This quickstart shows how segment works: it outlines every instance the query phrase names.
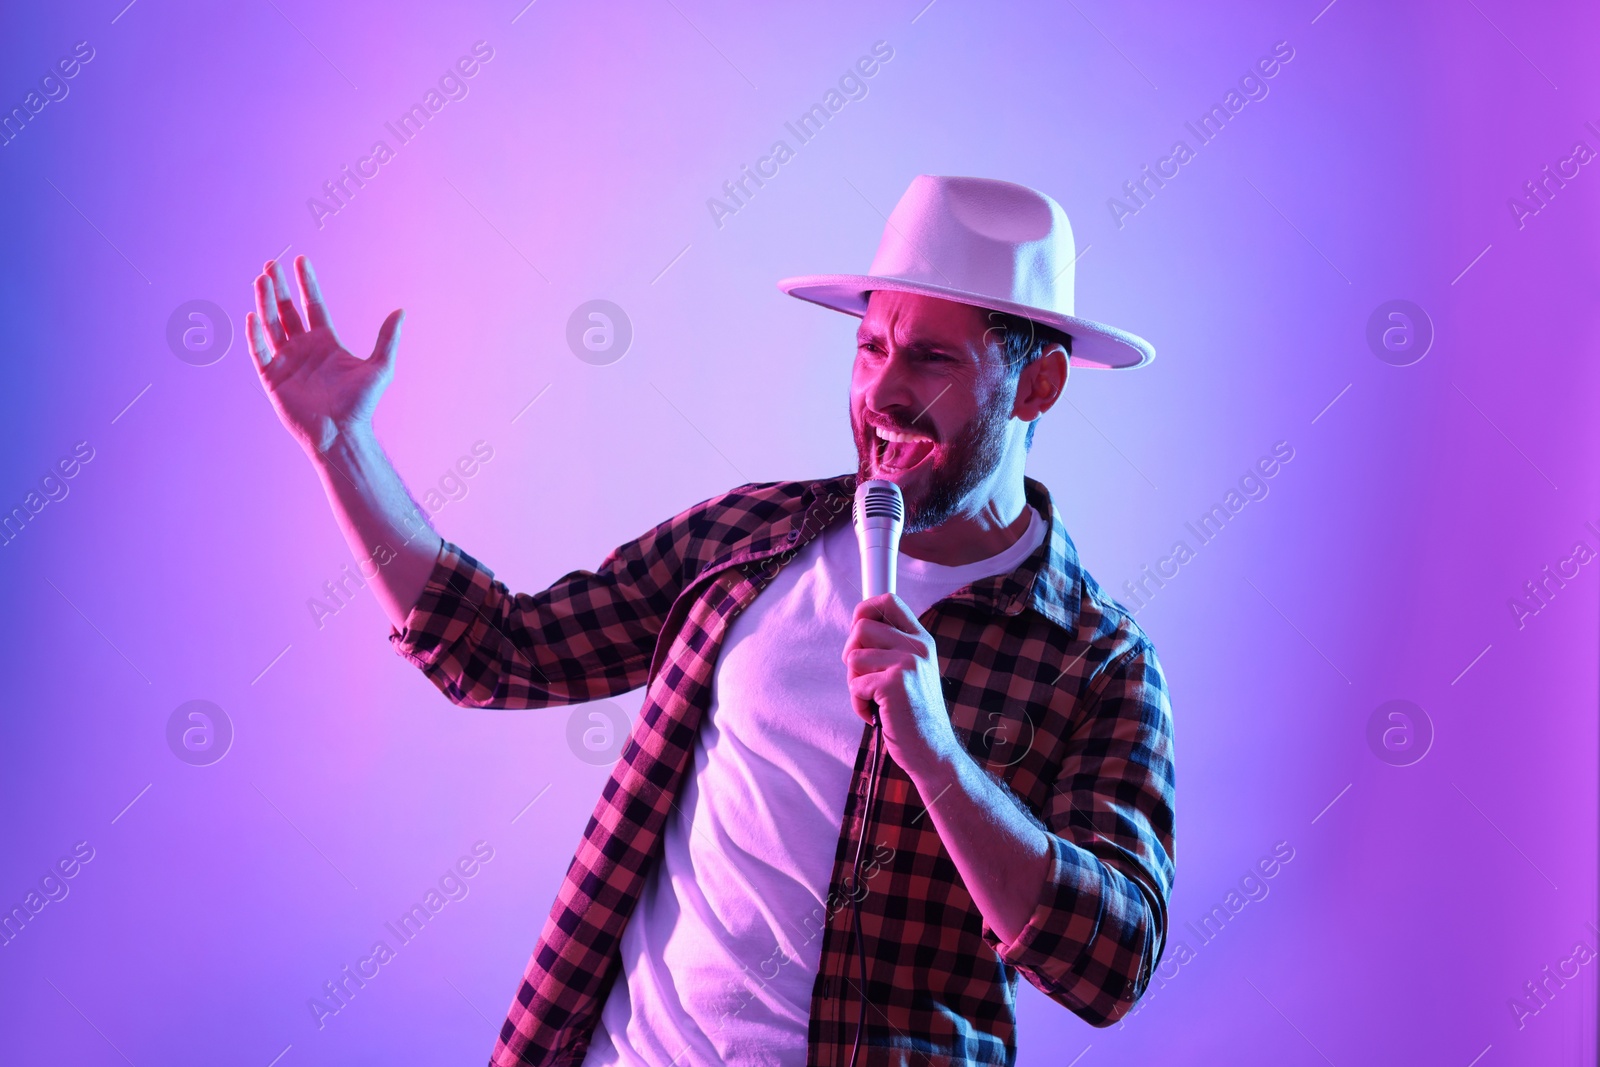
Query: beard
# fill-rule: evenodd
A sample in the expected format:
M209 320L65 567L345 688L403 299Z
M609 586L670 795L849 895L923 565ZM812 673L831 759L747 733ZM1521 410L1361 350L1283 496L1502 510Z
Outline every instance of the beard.
M1001 397L993 395L979 408L979 413L947 441L936 438L931 462L922 475L923 486L913 491L902 485L906 510L903 533L917 533L937 527L953 516L967 497L997 468L1005 449L1005 434L1010 416L1009 404L1000 403ZM872 469L878 446L878 437L867 424L854 424L853 428L858 454L858 484L875 476ZM927 432L894 423L888 429Z

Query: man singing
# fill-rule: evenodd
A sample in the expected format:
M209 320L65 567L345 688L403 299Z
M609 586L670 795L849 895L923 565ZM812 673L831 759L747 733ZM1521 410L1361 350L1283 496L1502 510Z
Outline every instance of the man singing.
M892 212L869 273L785 279L784 292L861 318L848 396L859 469L834 478L743 485L694 506L539 592L512 594L487 567L430 529L374 437L372 413L393 372L403 312L389 315L367 360L342 349L309 262L296 259L303 319L279 262L257 277L247 335L258 372L280 418L309 455L356 558L393 554L371 583L392 623L392 646L459 706L523 709L584 702L647 686L640 712L579 844L493 1051L492 1065L937 1065L1014 1063L1017 974L1096 1027L1118 1021L1144 991L1164 948L1174 871L1172 722L1165 679L1149 639L1082 567L1049 490L1023 473L1036 422L1061 397L1071 365L1132 368L1154 358L1143 339L1073 315L1074 243L1066 215L1050 197L1012 183L976 178L919 176ZM896 592L863 600L850 505L858 478L895 481L907 508ZM881 720L882 759L872 775L873 716Z

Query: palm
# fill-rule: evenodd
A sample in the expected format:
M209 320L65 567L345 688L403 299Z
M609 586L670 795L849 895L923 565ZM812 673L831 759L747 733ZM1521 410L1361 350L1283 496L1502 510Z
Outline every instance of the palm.
M324 451L341 426L369 420L385 384L373 361L357 358L341 346L329 328L318 328L291 338L268 367L266 390L285 425L306 443L314 445ZM281 361L285 370L272 374L272 368Z
M250 316L249 343L266 391L286 428L305 446L324 452L344 429L369 422L379 398L390 380L401 312L394 313L384 322L372 358L360 359L344 348L335 334L310 264L302 256L297 263L308 328L301 323L300 316L287 294L287 284L280 264L272 264L256 283L258 313Z

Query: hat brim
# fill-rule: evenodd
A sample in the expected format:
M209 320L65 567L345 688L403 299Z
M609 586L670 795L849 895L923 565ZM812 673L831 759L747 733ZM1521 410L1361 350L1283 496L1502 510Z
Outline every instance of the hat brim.
M1100 369L1133 369L1150 363L1156 357L1153 345L1138 336L1092 320L1063 315L962 290L892 277L830 274L791 277L778 281L778 288L789 295L858 317L864 316L870 291L887 290L926 295L1017 315L1063 331L1072 337L1071 365Z

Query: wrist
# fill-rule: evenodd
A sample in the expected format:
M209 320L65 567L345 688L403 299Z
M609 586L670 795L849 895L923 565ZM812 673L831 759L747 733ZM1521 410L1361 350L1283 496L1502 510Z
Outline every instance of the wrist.
M910 751L896 753L896 761L913 781L926 804L931 808L933 799L958 780L962 761L969 759L951 735L943 744L923 739Z
M335 467L348 474L359 464L360 458L376 446L376 437L370 420L337 423L330 421L318 436L301 438L302 447L314 464L320 467Z

